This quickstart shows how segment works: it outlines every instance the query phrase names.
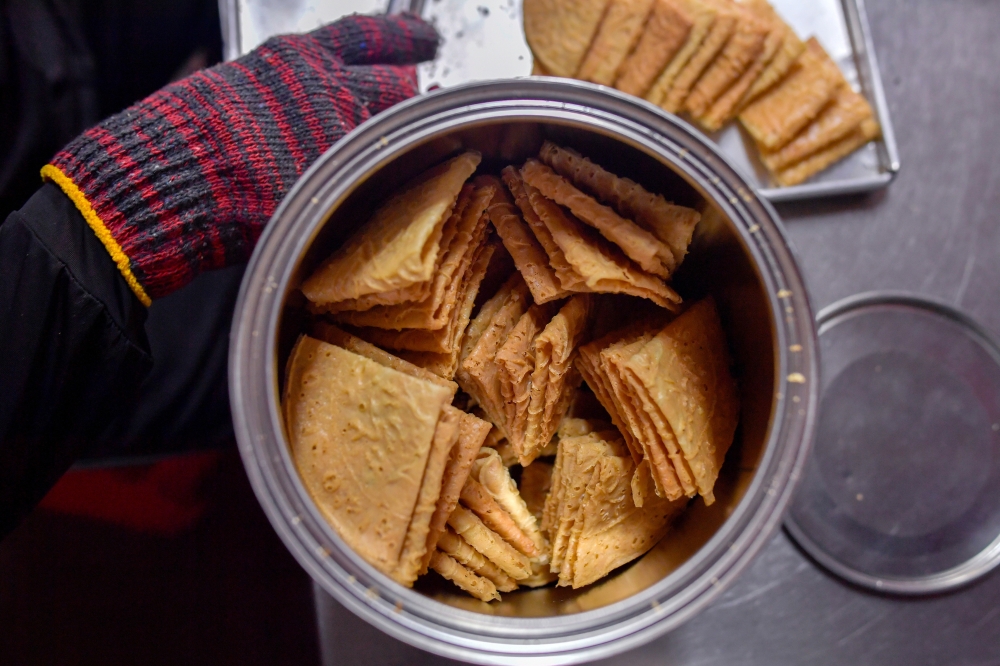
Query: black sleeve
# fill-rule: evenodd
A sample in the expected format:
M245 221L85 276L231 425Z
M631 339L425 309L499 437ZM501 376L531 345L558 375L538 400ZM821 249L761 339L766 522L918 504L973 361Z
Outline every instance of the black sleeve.
M0 538L10 532L102 430L119 414L130 409L139 386L152 364L144 328L146 311L128 287L107 252L67 197L55 186L46 183L20 211L12 213L0 227Z

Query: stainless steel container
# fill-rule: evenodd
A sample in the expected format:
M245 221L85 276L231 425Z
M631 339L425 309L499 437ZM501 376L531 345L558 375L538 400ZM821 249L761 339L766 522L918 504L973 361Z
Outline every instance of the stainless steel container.
M230 382L235 427L245 467L258 498L280 537L305 569L329 593L358 615L400 640L442 655L483 663L560 663L585 661L633 648L676 626L700 610L744 568L777 527L807 453L815 419L818 364L814 322L803 281L776 214L716 148L680 120L634 98L584 83L537 78L467 85L416 98L372 119L330 149L301 179L279 207L258 245L244 279L232 332ZM507 594L503 601L486 606L447 586L419 581L415 590L405 589L376 571L348 549L318 513L299 479L288 449L279 406L282 367L303 319L299 281L361 222L389 192L426 167L465 146L482 150L486 168L519 162L536 151L545 136L573 146L605 166L705 211L689 256L674 282L680 293L690 300L710 292L716 298L734 355L743 400L740 428L716 487L717 502L709 508L697 499L667 537L646 556L601 582L579 591L551 588Z

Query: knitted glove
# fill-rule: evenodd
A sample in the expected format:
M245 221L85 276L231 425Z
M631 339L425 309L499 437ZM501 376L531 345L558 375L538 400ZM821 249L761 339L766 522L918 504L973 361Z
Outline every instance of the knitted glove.
M263 227L294 182L326 149L365 119L417 93L415 63L433 58L439 40L433 28L414 15L385 17L350 16L308 34L275 37L240 59L204 70L166 87L84 133L59 152L41 172L44 179L54 182L70 197L109 252L130 286L144 305L185 285L201 272L247 261Z

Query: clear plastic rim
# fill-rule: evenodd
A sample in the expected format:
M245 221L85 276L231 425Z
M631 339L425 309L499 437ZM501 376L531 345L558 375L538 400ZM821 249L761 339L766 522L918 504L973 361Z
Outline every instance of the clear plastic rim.
M928 595L951 591L969 584L988 573L1000 564L1000 533L984 550L958 565L930 575L915 577L898 577L874 576L847 565L827 552L809 536L795 520L792 512L785 516L784 527L797 544L816 562L842 579L865 588L884 593L911 596ZM873 291L849 296L822 309L817 316L817 331L821 333L825 325L852 311L879 305L901 305L924 310L957 323L974 337L994 358L1000 366L1000 343L980 324L965 313L940 300L907 292L889 291Z
M299 181L279 207L258 243L242 284L231 334L230 377L234 423L241 456L255 492L274 528L298 561L328 593L361 617L400 640L441 655L481 663L574 663L606 656L636 647L686 621L726 587L767 541L780 521L807 455L815 423L818 377L816 332L806 290L793 253L772 206L758 196L725 157L686 124L651 105L604 88L578 82L534 78L464 85L416 98L370 120L332 147ZM527 619L489 616L457 609L402 587L371 568L346 547L317 513L300 483L287 450L277 400L276 331L292 270L331 210L368 174L413 145L464 126L495 121L539 120L570 125L613 136L668 164L732 220L764 283L775 329L776 393L768 439L758 474L734 514L693 558L657 584L625 600L596 610L560 617Z

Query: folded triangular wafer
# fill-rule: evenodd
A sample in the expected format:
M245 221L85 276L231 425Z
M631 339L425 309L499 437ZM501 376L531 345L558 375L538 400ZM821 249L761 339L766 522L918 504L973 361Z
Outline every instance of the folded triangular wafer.
M539 305L535 303L520 318L495 356L495 362L498 368L501 393L503 397L507 424L514 451L523 451L525 433L527 426L531 388L532 374L535 368L535 340L556 313L556 304Z
M578 520L579 528L574 541L569 575L560 577L560 584L569 584L576 588L588 585L602 578L612 571L644 554L658 542L669 529L671 521L687 505L684 500L672 502L647 494L641 507L636 506L633 497L633 484L637 471L631 458L618 455L605 455L599 461L588 485Z
M669 423L700 492L708 505L714 501L712 489L726 452L732 442L738 418L739 402L735 383L730 374L729 354L724 334L712 298L706 298L690 307L686 312L669 324L627 362L627 366L649 394L650 398Z
M843 81L843 76L815 38L811 38L795 66L782 81L747 107L740 113L739 120L758 144L769 151L779 150L814 119L832 98Z
M492 427L489 423L470 414L461 413L458 439L444 470L439 498L429 524L423 568L427 569L432 554L446 528L448 518L459 502L461 492L468 478L479 451Z
M508 592L517 589L517 582L501 570L493 563L476 550L466 541L449 527L441 536L438 545L440 551L447 554L478 575L490 580L499 592Z
M479 164L481 157L477 151L468 151L427 172L381 207L348 241L319 267L302 285L302 291L311 302L322 307L353 299L368 299L359 301L357 309L382 304L392 304L424 298L429 292L440 249L440 241L445 223L449 218L463 185Z
M405 584L412 584L421 572L427 548L431 521L439 501L444 473L453 449L459 438L460 424L463 412L447 405L441 413L434 435L421 482L420 490L407 532L399 563L393 577ZM392 464L391 460L384 464Z
M525 185L528 201L575 274L583 278L583 284L573 289L598 293L623 293L646 298L666 309L676 309L681 300L679 295L658 278L643 271L622 254L620 250L533 188Z
M692 21L674 0L655 0L649 19L634 50L621 67L614 86L621 91L638 96L644 96L656 79L683 46L692 28Z
M439 453L446 444L445 433L438 433L438 421L451 400L452 391L444 386L386 367L373 360L307 336L301 336L290 356L283 403L292 454L302 479L321 512L345 542L372 565L406 586L413 583L410 570L413 560L421 561L425 553L408 536L415 510L430 503L431 485L423 495L422 484L437 432ZM422 516L413 529L422 530ZM433 493L440 493L440 477Z
M497 246L491 243L482 248L470 269L463 284L462 299L453 314L454 320L448 325L447 352L420 351L402 350L398 352L400 356L417 365L448 379L454 378L458 368L462 341L470 321L471 315L479 289L486 275Z
M766 41L772 29L770 24L758 19L750 12L734 4L729 3L736 15L736 25L733 32L722 49L706 68L684 102L684 108L695 117L704 115L715 101L739 79L754 63L763 51Z
M862 122L873 117L872 109L863 96L856 92L845 82L838 90L833 99L823 110L817 118L789 143L777 152L761 152L761 159L771 172L777 172L803 160L846 136L859 127Z
M559 574L560 582L571 579L569 559L572 555L570 544L583 501L586 487L600 458L609 453L609 444L592 432L581 437L560 439L556 461L552 489L547 500L543 516L543 524L551 540L552 548L550 567L552 571Z
M549 230L535 211L530 202L525 184L518 169L512 166L508 166L502 170L502 177L531 232L548 257L548 262L562 289L567 292L587 291L584 278L575 272Z
M473 397L488 416L490 421L509 437L503 399L495 357L508 335L530 304L528 288L516 272L500 290L497 294L484 304L476 318L470 326L456 378L460 386Z
M695 489L684 469L678 465L684 463L669 433L661 433L656 427L656 421L650 413L640 390L630 381L624 364L649 341L656 332L649 332L637 338L623 341L601 351L602 368L608 377L616 404L626 413L626 421L641 444L645 459L649 462L654 478L656 494L671 500L677 499L683 494L693 494Z
M513 480L507 467L503 465L498 453L494 449L482 448L473 467L472 475L510 516L524 534L532 540L540 554L535 558L543 562L548 560L549 545L541 531L535 518L528 509Z
M370 359L383 366L394 369L417 378L434 383L449 389L453 398L458 389L457 384L434 373L390 353L327 322L315 322L312 331L313 336L325 342Z
M531 574L531 567L529 558L518 551L485 525L473 512L459 505L453 512L449 518L448 524L473 547L496 565L505 573L516 581L528 578Z
M653 194L634 181L611 173L573 150L559 146L550 141L545 141L538 156L555 171L570 180L578 187L592 195L602 202L615 208L619 213L632 219L667 245L673 255L673 263L668 265L672 272L681 263L688 250L695 227L700 219L700 215L696 210L670 203L661 194ZM667 263L667 258L660 254L659 259Z
M534 369L532 373L524 436L519 452L517 439L513 440L521 465L528 465L536 458L551 439L568 406L571 397L582 378L572 370L571 363L588 328L591 309L591 299L586 295L578 295L571 298L550 321L534 340Z
M489 217L499 236L529 288L535 303L542 304L565 297L570 293L562 287L553 269L549 264L548 256L531 230L500 179L492 176L485 176L495 185L495 194L488 208Z
M452 314L462 295L461 288L465 276L487 235L485 211L493 196L495 185L485 185L475 188L471 185L466 185L459 197L454 212L444 227L441 242L441 250L428 297L420 301L388 306L376 306L363 311L345 311L335 315L339 321L358 327L374 327L399 331L405 329L442 329L453 319ZM425 349L421 351L445 351L441 349Z
M625 254L645 271L662 278L668 277L673 266L673 258L670 248L653 235L632 221L622 217L613 209L603 205L578 189L568 180L537 160L529 159L521 169L521 174L526 184L538 190L547 198L569 209L577 218L598 230L605 238L618 246Z
M371 341L375 344L397 350L421 351L448 354L455 350L455 345L460 337L464 303L471 290L473 300L488 266L488 256L486 262L478 261L488 247L485 241L489 232L485 214L475 229L475 235L468 253L461 262L461 273L454 276L454 285L449 289L448 300L444 307L447 311L447 316L442 327L436 329L412 328L390 329L391 321L386 320L387 327L372 327L356 328L360 336ZM342 321L357 323L357 319L351 316L356 314L364 316L370 311L359 313L341 313L335 316Z
M439 550L433 553L430 562L430 568L437 572L442 576L481 601L487 602L501 599L493 582L484 577L478 575L446 553Z
M689 19L692 23L685 42L669 62L646 93L645 98L654 104L661 105L674 84L679 74L689 62L694 54L699 50L715 24L717 11L699 0L674 0L680 9Z
M660 103L661 107L668 112L677 113L682 109L685 101L696 83L715 58L723 49L736 29L738 17L726 4L709 0L699 0L704 5L712 6L715 11L715 18L702 43L679 72Z
M623 63L638 41L655 0L611 0L593 40L576 74L577 78L604 85L610 85L614 82Z
M525 38L535 57L549 74L554 76L571 77L575 75L604 15L609 0L525 0L522 7Z
M760 75L754 82L739 103L739 107L743 107L750 103L778 82L786 75L805 49L806 45L777 13L767 0L737 0L737 2L762 18L780 26L782 39L781 44Z

